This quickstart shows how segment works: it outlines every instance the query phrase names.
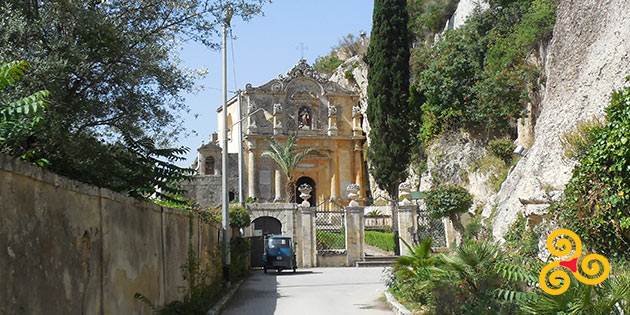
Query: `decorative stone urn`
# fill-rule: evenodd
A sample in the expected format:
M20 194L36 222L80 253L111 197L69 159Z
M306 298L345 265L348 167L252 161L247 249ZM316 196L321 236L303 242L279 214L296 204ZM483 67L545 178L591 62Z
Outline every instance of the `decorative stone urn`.
M401 183L399 187L399 196L403 198L403 200L398 204L403 205L410 205L411 203L410 196L411 198L411 188L412 188L411 184L404 182L406 183Z
M360 204L356 201L358 200L360 196L358 193L360 189L360 186L356 184L351 184L347 186L346 190L348 193L348 197L351 201L349 202L349 206L352 207L358 207L359 205Z
M302 207L309 207L311 206L309 202L308 201L311 197L312 187L306 183L304 183L298 187L298 191L300 192L300 196L299 197L303 199L302 203L299 205Z

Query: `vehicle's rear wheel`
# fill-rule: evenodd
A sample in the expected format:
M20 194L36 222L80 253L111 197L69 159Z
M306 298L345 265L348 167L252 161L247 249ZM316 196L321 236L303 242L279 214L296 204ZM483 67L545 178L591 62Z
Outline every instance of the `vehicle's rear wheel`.
M263 267L263 270L266 275L267 272L267 268L265 267Z
M282 272L282 268L277 268L279 269L275 269L277 270L277 274L280 274Z

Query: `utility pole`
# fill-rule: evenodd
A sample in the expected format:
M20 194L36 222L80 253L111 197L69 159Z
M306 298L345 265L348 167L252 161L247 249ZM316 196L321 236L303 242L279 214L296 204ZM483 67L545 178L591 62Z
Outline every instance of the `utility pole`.
M223 275L225 281L230 283L230 242L229 209L228 182L228 140L227 136L229 127L227 121L227 30L230 26L233 10L229 7L225 13L225 17L223 25L223 97L222 120L223 120L222 155L222 229L223 235L222 244L223 242L222 251L224 260Z
M238 186L239 202L241 206L245 206L244 190L243 183L243 137L242 130L243 132L242 122L244 118L242 114L241 99L241 90L237 90L237 101L239 122L238 123L238 140L239 138L238 147Z

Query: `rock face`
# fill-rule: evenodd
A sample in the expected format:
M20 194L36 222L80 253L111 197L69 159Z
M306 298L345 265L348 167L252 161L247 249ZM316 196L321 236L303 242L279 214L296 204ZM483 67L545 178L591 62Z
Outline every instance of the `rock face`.
M625 77L630 75L630 27L630 2L626 0L564 0L559 3L556 23L546 56L545 73L547 81L539 117L536 122L534 130L534 142L527 155L522 158L503 184L496 198L496 214L493 224L493 233L495 237L502 237L516 218L518 211L527 214L544 212L545 205L527 202L547 197L549 190L562 190L571 177L574 164L562 160L562 148L558 138L565 132L571 129L581 120L590 119L593 115L603 117L603 110L609 103L611 90L621 88L625 83ZM483 211L484 216L489 217L492 213L493 204L488 204Z
M488 8L487 1L481 0L460 0L457 5L456 10L448 21L445 26L444 31L448 30L452 30L458 28L464 24L469 16L478 8L482 10Z

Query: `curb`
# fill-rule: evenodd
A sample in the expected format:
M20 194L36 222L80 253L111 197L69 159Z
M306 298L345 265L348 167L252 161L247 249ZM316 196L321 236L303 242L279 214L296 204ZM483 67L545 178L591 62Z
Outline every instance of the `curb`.
M411 315L412 313L411 311L406 308L406 307L399 303L391 293L387 291L384 292L387 301L393 312L397 315Z
M240 287L241 285L246 279L241 279L234 285L230 289L215 305L215 306L206 313L206 315L218 315L222 312L226 305L231 299L235 293Z

